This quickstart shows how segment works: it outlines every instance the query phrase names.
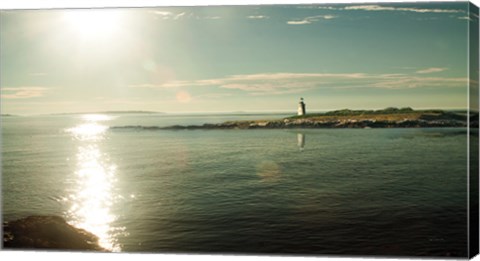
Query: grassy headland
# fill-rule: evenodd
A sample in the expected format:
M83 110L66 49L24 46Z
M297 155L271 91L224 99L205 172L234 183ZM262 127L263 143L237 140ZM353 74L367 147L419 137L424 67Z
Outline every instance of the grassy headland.
M388 108L381 110L350 110L348 109L332 111L324 113L313 114L309 114L301 116L293 116L288 119L308 119L316 121L342 121L346 120L353 121L371 120L378 121L388 121L392 122L407 121L417 121L422 120L427 121L440 120L467 121L466 112L451 112L440 110L415 110L408 108Z
M388 108L381 110L352 110L346 109L333 111L322 113L317 113L288 117L283 119L267 120L237 121L229 121L218 124L212 124L181 126L177 125L163 128L160 129L255 129L263 128L268 129L297 128L404 128L427 127L466 127L468 122L466 112L457 111L459 112L436 110L414 110L410 108ZM471 122L471 126L478 126L478 113L475 121Z

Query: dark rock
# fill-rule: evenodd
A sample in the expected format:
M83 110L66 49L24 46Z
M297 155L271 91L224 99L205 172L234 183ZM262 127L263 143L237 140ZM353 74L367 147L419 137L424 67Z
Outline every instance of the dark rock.
M79 250L107 251L98 245L98 237L89 232L70 225L62 218L58 216L29 216L29 217L3 223L3 248L10 248L33 249Z

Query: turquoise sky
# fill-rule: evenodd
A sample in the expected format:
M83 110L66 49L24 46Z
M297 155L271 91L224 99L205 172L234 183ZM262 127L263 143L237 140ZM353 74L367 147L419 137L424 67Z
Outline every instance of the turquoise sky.
M110 9L4 11L0 12L0 56L1 112L9 114L27 114L135 110L170 112L295 111L299 98L304 97L308 110L359 109L375 109L388 107L437 108L446 109L467 107L468 52L468 22L479 17L469 13L467 3L371 3L363 4L279 5Z

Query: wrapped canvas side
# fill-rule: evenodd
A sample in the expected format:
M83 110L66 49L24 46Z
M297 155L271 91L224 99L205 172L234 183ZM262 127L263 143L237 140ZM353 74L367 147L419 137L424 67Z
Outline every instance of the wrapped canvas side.
M469 65L469 117L470 121L469 128L470 135L469 146L469 187L468 185L469 193L469 257L471 258L478 254L479 248L479 141L478 137L479 109L479 19L479 8L470 2L469 9Z

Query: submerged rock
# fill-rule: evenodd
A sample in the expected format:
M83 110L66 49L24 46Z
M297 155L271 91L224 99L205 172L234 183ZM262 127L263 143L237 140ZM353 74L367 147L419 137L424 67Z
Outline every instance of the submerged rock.
M107 251L98 245L98 237L87 231L70 225L62 218L58 216L30 216L25 218L3 223L3 248L10 248L33 249L79 250Z

